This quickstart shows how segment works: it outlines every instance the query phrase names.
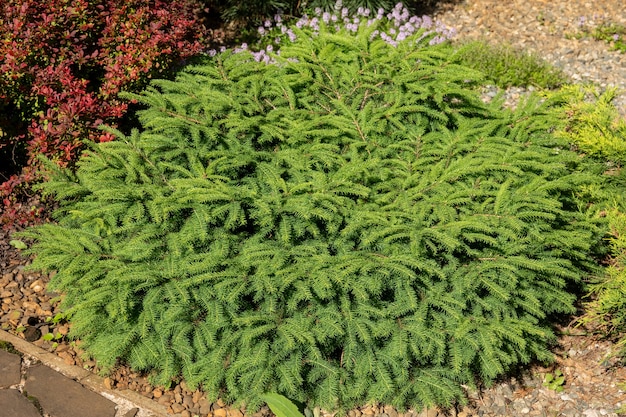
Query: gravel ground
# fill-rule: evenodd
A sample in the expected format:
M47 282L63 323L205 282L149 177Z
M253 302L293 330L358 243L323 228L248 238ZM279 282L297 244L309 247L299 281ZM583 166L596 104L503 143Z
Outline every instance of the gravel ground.
M500 381L492 387L469 393L469 404L446 410L433 409L402 414L391 408L377 405L350 411L349 417L418 417L521 416L607 417L618 416L617 410L623 406L626 410L626 369L607 356L612 347L611 342L600 339L589 329L565 325L559 329L560 335L555 350L556 362L549 367L534 365L520 371L519 375ZM434 16L457 30L459 39L484 38L498 42L506 41L514 45L532 50L561 68L577 82L592 82L602 87L617 86L623 90L614 104L626 114L626 54L610 50L610 45L600 41L571 38L580 31L581 16L589 28L607 19L626 26L626 6L623 0L587 2L571 0L470 0L449 3ZM45 291L49 276L23 272L28 261L8 245L9 236L0 231L0 325L3 329L17 333L42 347L55 352L69 364L75 364L97 372L96 364L81 357L80 344L67 341L64 336L69 329L66 323L48 324L45 319L56 314L55 295ZM184 416L243 417L245 410L230 409L220 402L210 403L201 391L188 389L183 383L166 390L151 386L146 379L124 367L120 368L105 381L112 388L130 388L168 407L172 413ZM543 385L546 373L563 372L564 384L548 387ZM514 98L525 93L525 89L510 89L509 95ZM264 417L270 414L265 407L253 417ZM58 337L56 341L43 340L47 332Z
M590 30L604 23L612 22L626 27L626 3L622 0L582 1L578 0L465 0L446 4L433 15L444 24L457 30L456 39L485 39L495 43L504 42L536 53L549 62L560 68L577 83L592 83L602 88L613 86L621 91L614 103L622 115L626 116L626 54L612 49L611 44L588 37L577 38L585 29Z

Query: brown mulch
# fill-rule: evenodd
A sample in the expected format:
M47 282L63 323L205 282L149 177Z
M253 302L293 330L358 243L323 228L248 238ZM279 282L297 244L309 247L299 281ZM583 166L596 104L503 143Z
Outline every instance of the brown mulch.
M613 85L626 90L626 55L612 50L607 43L586 38L578 39L571 36L581 29L581 17L585 17L585 24L592 25L608 20L626 25L626 7L623 0L590 1L560 0L468 0L448 3L434 15L448 25L457 28L460 38L485 38L498 42L505 41L517 46L532 50L559 66L577 81L595 83L602 87ZM554 349L557 361L548 368L533 364L519 373L477 393L469 393L469 404L449 410L425 410L420 413L407 413L402 417L483 416L550 416L583 417L616 416L619 408L626 405L626 369L609 354L615 345L592 330L576 326L574 316L571 323L560 327L558 342ZM69 329L66 323L51 324L45 320L58 312L54 296L45 290L50 276L24 272L24 267L28 262L17 250L9 245L9 234L0 231L0 328L31 338L33 343L56 353L69 364L74 364L97 372L96 363L81 358L80 343L68 341L64 336ZM119 389L130 388L170 408L171 412L186 416L242 417L244 410L231 410L222 403L209 403L201 391L191 391L183 383L168 390L151 386L145 378L121 366L106 382L110 387ZM364 416L399 417L390 407L369 406L349 412L351 417ZM558 371L563 372L564 382L561 386L543 386L546 374ZM616 103L623 110L626 106L626 96L622 93ZM43 340L46 333L58 335L58 339L50 341ZM256 417L269 414L265 408Z

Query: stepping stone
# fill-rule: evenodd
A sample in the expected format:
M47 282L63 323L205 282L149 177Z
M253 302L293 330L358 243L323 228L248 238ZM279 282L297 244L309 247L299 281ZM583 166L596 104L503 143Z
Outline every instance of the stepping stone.
M43 365L38 365L29 368L26 373L26 382L23 390L38 400L42 409L52 417L114 417L116 413L116 404L83 386L77 382Z
M32 403L16 389L0 389L0 408L3 417L41 417L41 415L33 403Z
M10 353L3 349L0 349L0 388L7 388L13 385L19 385L21 378L21 356L11 353Z

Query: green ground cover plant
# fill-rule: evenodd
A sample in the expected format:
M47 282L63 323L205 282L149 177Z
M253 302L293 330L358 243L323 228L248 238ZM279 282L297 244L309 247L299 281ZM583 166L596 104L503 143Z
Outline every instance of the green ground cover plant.
M531 86L546 89L552 89L557 88L567 83L568 78L562 71L545 61L537 54L517 49L507 44L493 44L485 40L474 40L472 41L460 41L455 56L467 66L482 71L489 81L502 88L507 88L512 86L525 87Z
M592 34L592 37L598 40L602 40L610 44L613 49L623 52L626 52L626 27L613 23L607 23L609 24L602 25L595 29Z
M581 38L585 37L590 38L608 43L612 49L617 51L626 52L626 28L621 24L613 22L605 16L589 19L585 16L581 16L578 21L579 31L571 35L576 38ZM594 22L594 20L599 20L599 22Z
M72 323L72 333L106 370L120 361L151 373L158 384L183 377L191 387L200 384L211 396L257 408L266 392L273 391L305 403L338 410L372 401L402 406L448 405L463 398L462 384L487 383L517 364L550 359L549 344L553 338L547 315L574 311L572 287L592 268L591 248L598 245L602 231L590 215L579 210L578 189L597 180L580 169L581 158L548 132L560 121L534 99L512 112L483 104L471 87L481 80L481 74L448 61L448 45L430 46L422 30L397 43L373 35L379 26L362 22L357 31L328 29L322 22L316 34L296 28L297 40L271 55L273 64L259 63L249 51L220 54L182 72L175 81L156 81L141 95L125 95L147 106L139 115L143 128L127 136L116 131L117 140L92 146L74 172L55 169L44 189L59 201L58 223L43 225L23 234L35 240L33 269L58 270L49 287L64 294L63 306Z
M544 380L543 385L544 386L557 392L563 392L565 383L566 382L561 370L557 369L552 373L548 373L544 376Z

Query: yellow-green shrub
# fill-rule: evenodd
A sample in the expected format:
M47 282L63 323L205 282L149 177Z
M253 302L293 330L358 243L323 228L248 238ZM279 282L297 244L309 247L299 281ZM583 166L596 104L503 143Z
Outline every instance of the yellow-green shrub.
M580 148L584 153L605 158L620 165L626 161L626 118L620 116L618 111L613 102L618 92L617 88L609 88L601 94L592 87L570 86L564 88L562 92L566 98L565 113L567 117L567 127L559 134Z
M613 102L618 90L611 87L602 93L591 87L569 86L563 90L566 103L562 109L565 113L565 126L557 135L568 140L582 152L592 157L596 157L606 161L604 174L607 179L597 195L605 200L610 228L610 265L601 277L589 287L591 299L586 305L586 312L580 323L590 324L605 332L610 336L616 336L620 339L614 353L623 355L626 351L626 337L622 336L626 327L626 202L623 197L626 186L623 169L626 158L626 119L620 116Z
M587 304L587 311L581 322L585 324L593 324L609 335L623 335L626 330L626 213L615 208L608 214L611 233L611 242L612 254L610 266L606 269L605 276L591 286L590 291L594 299ZM624 355L626 351L626 337L621 336L613 353Z

